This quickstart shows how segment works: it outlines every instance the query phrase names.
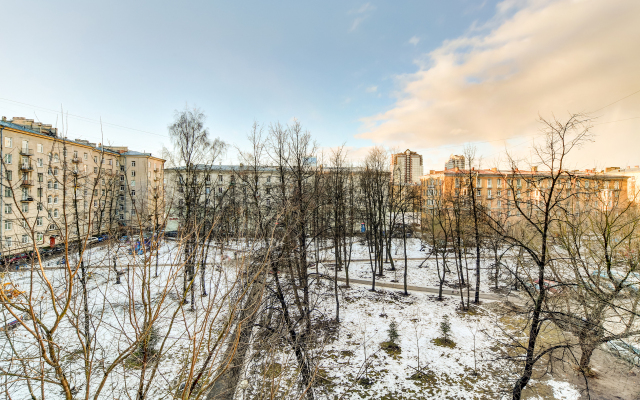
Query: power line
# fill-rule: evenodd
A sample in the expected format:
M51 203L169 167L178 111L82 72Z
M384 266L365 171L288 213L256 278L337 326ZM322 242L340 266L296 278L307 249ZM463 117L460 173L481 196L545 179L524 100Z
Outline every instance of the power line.
M71 117L87 122L105 125L108 126L139 132L153 135L168 138L168 136L152 132L142 130L121 125L106 122L89 118L78 115L65 113L65 117ZM43 107L21 102L9 99L4 98L0 98L0 101L4 101L21 105L25 106L32 107L50 112L52 112L56 114L60 114L60 111L55 110Z
M594 113L608 107L621 101L638 93L640 93L640 90L638 90L628 95L602 107L599 109L593 111L593 113Z

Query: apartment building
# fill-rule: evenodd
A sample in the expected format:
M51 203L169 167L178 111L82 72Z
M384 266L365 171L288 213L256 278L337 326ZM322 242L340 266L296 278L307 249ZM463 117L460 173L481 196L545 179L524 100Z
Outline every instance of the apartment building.
M147 154L119 150L80 139L72 140L60 136L55 127L23 118L8 120L4 116L0 122L0 210L0 252L3 256L29 250L36 246L49 246L87 235L99 234L132 223L131 212L136 209L136 203L149 203L148 198L150 192L162 195L163 191L149 191L156 187L152 182L161 183L162 167L164 161ZM133 170L137 179L131 181L128 176ZM137 223L144 219L147 225L149 217L135 219ZM150 173L152 164L159 172ZM131 192L132 185L141 193ZM129 166L134 161L137 166Z
M495 169L467 171L456 168L451 170L437 171L432 170L421 178L421 189L423 213L430 213L445 201L458 197L468 198L470 186L468 181L470 174L473 180L471 187L479 204L484 207L488 215L517 216L513 201L521 201L531 205L541 200L541 195L550 185L550 173L535 169L528 171L519 170L507 171ZM563 191L574 211L589 208L605 209L628 200L627 176L594 170L571 171L571 178L562 178L558 190Z
M391 179L394 184L420 184L420 178L423 174L423 157L417 153L408 149L404 152L391 155Z
M445 170L451 170L456 168L461 169L465 169L465 157L461 155L455 155L451 154L449 159L445 164Z
M227 217L238 223L239 216L248 208L256 206L256 200L261 208L268 209L271 205L278 180L278 170L274 167L260 167L255 170L242 165L195 165L188 169L184 166L165 169L166 205L168 213L167 230L178 230L186 212L185 193L190 185L194 197L195 207L219 207L222 202L227 209ZM254 198L253 187L257 186L257 191ZM247 228L247 221L243 221L245 228Z
M127 226L142 228L150 228L161 225L164 217L164 166L165 160L154 156L150 153L134 151L124 146L106 146L105 148L118 154L117 190L118 196L118 220Z

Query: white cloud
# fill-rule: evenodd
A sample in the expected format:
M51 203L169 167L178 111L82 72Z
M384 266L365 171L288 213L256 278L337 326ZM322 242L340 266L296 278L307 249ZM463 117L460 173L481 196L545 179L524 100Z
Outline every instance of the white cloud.
M366 89L366 92L371 93L373 93L377 92L377 86L371 86Z
M570 112L585 112L595 110L640 89L640 52L636 50L640 39L640 1L632 0L613 1L531 0L525 2L510 0L498 5L496 17L486 26L491 29L483 34L474 32L446 42L429 54L416 73L398 77L400 91L395 105L386 112L363 119L365 132L357 136L380 143L402 147L428 148L472 141L491 141L535 134L539 130L538 117L563 116ZM639 143L640 119L596 125L601 122L614 121L640 116L640 93L595 113L600 117L592 131L597 135L596 145L586 146L580 155L585 159L602 159L606 150L613 160L634 158Z
M363 21L370 17L372 13L376 10L376 6L369 3L366 3L356 10L349 11L348 15L349 14L355 14L356 16L349 30L349 32L355 31Z
M409 43L415 46L416 45L418 44L420 40L421 39L416 36L414 36L410 38L408 42Z

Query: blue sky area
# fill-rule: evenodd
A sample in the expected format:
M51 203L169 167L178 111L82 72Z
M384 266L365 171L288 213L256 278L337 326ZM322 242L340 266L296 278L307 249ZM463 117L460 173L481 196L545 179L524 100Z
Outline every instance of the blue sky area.
M51 110L63 108L67 113L159 134L155 135L104 125L104 133L112 142L127 144L134 148L158 151L175 109L194 104L206 112L211 133L239 146L254 120L266 124L298 118L323 147L344 144L356 147L370 145L370 140L353 138L363 127L359 119L384 111L393 104L397 75L415 72L417 60L449 38L459 36L475 23L489 19L495 12L494 2L456 1L395 1L368 3L349 1L302 2L298 1L178 2L40 2L26 1L5 3L0 31L4 61L0 67L0 112L8 117L21 116L55 124L58 117ZM69 135L100 141L100 126L71 116L69 120Z
M68 137L102 141L99 122L102 118L105 142L158 153L168 142L167 129L175 110L196 105L206 113L211 134L241 148L254 120L265 125L299 119L324 148L347 144L355 158L375 143L402 150L408 147L425 153L425 168L439 168L449 153L460 153L465 142L478 143L485 159L506 146L522 146L537 132L537 116L597 109L640 88L640 55L627 51L640 41L637 1L506 0L502 1L451 0L447 1L232 1L100 1L4 1L0 29L0 115L21 116L60 125L60 108L69 114ZM639 95L607 109L601 121L632 121L598 135L617 133L631 139L640 126ZM606 147L598 146L588 164L605 153ZM634 152L619 162L639 163ZM230 151L225 162L235 162L235 151Z

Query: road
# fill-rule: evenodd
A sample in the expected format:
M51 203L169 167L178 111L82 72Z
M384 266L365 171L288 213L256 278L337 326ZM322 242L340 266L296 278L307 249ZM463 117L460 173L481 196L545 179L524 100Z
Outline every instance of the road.
M424 287L408 285L408 291L432 293L438 294L439 290L438 288L428 287ZM501 295L490 293L480 293L480 298L489 301L503 301L507 299L507 297ZM403 291L404 287L402 283L398 283L376 282L376 287L399 289ZM443 288L443 295L460 297L460 290L448 289ZM350 278L350 284L358 284L371 286L371 280L366 280L356 279ZM475 297L475 291L470 291L470 297ZM346 282L345 278L338 278L339 281Z

